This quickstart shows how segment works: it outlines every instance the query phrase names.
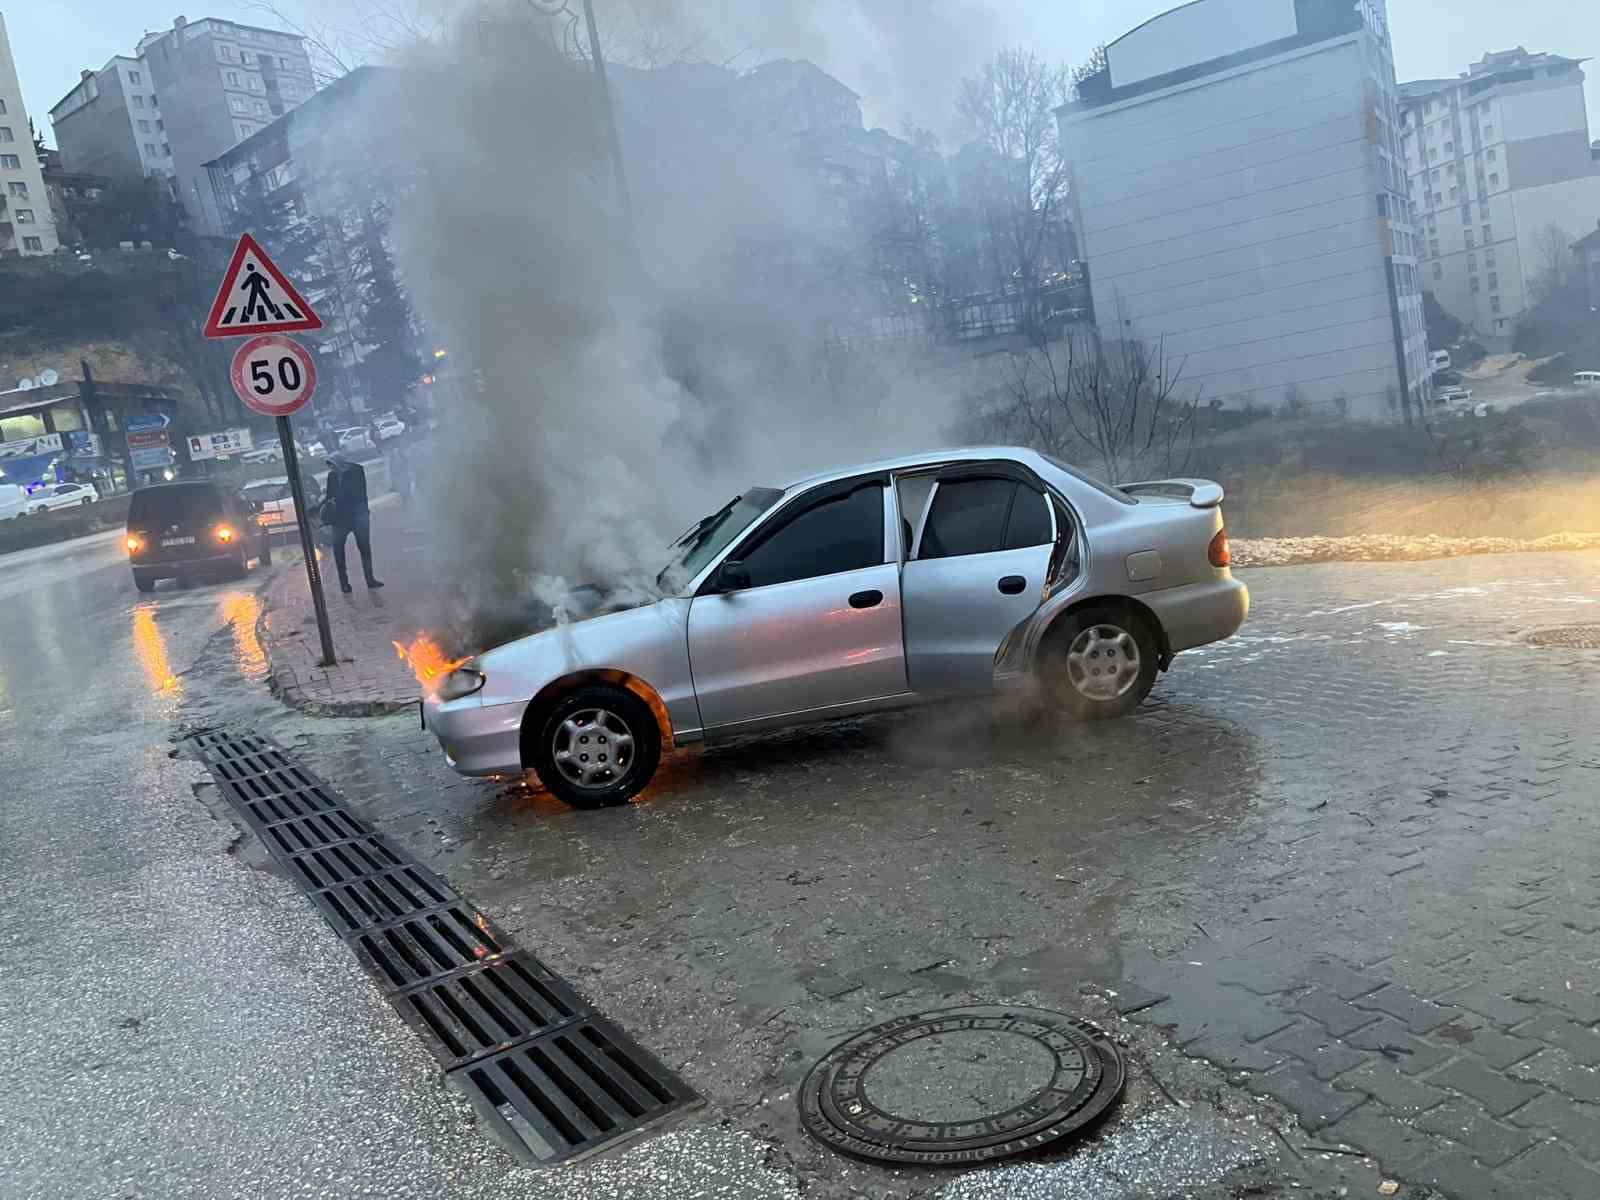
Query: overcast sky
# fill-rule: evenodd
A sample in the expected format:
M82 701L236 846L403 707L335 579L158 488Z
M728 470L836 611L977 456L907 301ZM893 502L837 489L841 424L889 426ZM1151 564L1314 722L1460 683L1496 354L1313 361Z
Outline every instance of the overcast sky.
M746 24L729 36L744 66L772 57L812 57L864 96L868 119L897 131L905 115L939 128L948 122L942 112L905 112L929 89L928 75L952 78L969 71L997 43L1025 44L1046 58L1078 63L1097 42L1108 41L1171 6L1170 0L997 0L610 0L612 4L687 5L699 14L718 13L726 24ZM115 53L129 54L144 31L168 28L179 11L193 19L212 15L271 26L278 24L248 0L218 0L186 6L179 0L31 0L2 7L29 112L53 146L47 111L75 84L83 67L99 68ZM1505 4L1484 0L1390 0L1390 16L1399 79L1457 75L1485 52L1518 46L1580 57L1600 56L1600 3L1560 0ZM918 58L917 78L885 79L886 61L907 38L927 38L931 50ZM280 0L279 7L290 16L328 12L372 0ZM1600 64L1591 64L1587 86L1592 139L1600 134ZM407 0L424 6L449 4L454 0ZM790 10L789 20L767 20L778 9ZM928 106L945 108L949 97L936 97ZM856 10L844 21L834 17L845 9ZM817 26L833 21L827 33Z

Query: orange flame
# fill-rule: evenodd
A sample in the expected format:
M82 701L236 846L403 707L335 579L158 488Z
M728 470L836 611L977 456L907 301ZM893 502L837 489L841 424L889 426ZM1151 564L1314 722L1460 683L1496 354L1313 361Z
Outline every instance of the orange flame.
M454 659L449 658L437 642L428 634L420 633L408 644L393 642L399 657L408 664L422 687L430 691L445 676L468 661L466 657Z

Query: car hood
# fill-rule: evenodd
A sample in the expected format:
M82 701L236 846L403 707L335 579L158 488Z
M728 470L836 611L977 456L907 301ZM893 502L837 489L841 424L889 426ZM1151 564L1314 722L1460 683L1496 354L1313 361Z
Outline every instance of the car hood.
M668 598L574 620L504 643L476 656L476 664L487 676L481 702L486 705L527 699L552 679L580 670L617 670L651 679L661 674L659 663L680 658L685 652L686 624L690 601L685 598Z

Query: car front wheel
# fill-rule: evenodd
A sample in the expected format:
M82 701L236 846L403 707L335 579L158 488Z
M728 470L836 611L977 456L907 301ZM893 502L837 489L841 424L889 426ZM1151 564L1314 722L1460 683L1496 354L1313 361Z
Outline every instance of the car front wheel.
M574 807L588 809L624 804L646 786L659 764L661 748L659 728L649 707L631 691L607 685L582 686L560 699L530 731L533 745L525 747L524 761L530 763L549 792Z
M1038 670L1043 693L1060 708L1081 719L1102 719L1125 715L1135 710L1152 689L1158 668L1159 646L1147 619L1130 608L1114 605L1096 605L1071 614L1054 628L1040 654Z

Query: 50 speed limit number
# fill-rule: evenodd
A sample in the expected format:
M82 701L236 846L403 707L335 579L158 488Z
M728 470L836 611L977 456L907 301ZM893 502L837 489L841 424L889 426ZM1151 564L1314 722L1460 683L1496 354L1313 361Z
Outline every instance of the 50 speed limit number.
M302 407L312 396L316 381L316 365L309 351L289 337L279 334L269 334L252 338L240 346L232 361L231 374L232 385L241 402L256 412L272 417L287 416Z

